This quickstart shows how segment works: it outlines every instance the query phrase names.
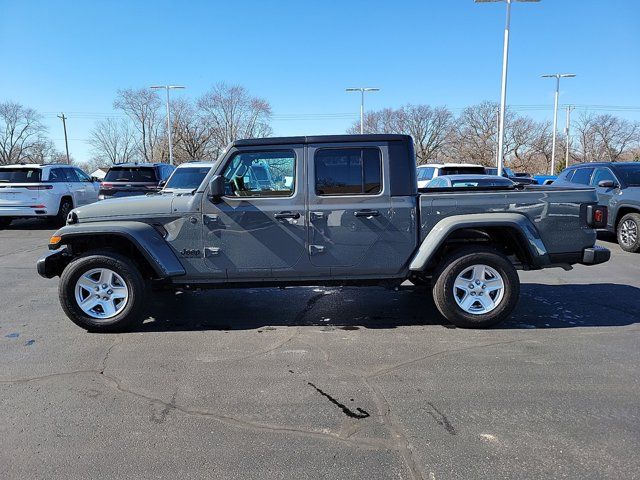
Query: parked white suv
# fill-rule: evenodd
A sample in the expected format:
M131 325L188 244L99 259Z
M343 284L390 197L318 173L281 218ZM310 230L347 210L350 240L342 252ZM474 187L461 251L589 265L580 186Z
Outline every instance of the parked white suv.
M417 166L417 172L418 188L425 188L431 179L439 176L448 175L468 175L477 174L482 175L486 174L485 167L475 164L468 164L447 163L443 164L428 164Z
M68 214L75 207L92 203L98 200L99 184L78 168L67 165L53 164L21 164L0 166L0 228L8 226L13 219L29 217L55 218L57 224L64 224Z

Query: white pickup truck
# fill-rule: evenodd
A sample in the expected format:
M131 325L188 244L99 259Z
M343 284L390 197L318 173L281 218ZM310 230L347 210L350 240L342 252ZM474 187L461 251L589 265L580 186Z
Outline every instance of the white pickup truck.
M98 200L99 183L78 168L69 165L51 164L20 164L0 166L0 228L7 227L14 219L33 217L55 219L57 224L64 225L68 214L74 208L92 203Z

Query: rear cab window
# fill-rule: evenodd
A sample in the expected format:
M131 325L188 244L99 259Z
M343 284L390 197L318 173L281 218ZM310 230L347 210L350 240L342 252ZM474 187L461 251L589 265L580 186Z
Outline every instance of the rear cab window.
M581 168L577 168L570 182L585 185L589 185L591 176L594 170L594 167L585 167Z
M382 193L382 161L380 149L371 147L360 147L356 148L329 148L317 150L314 157L315 177L315 188L316 194L321 196L336 195L376 195Z
M0 168L0 184L5 183L36 183L41 181L42 170L39 168L15 168L9 167L7 168Z
M158 181L154 167L111 167L105 176L104 181L107 182L129 182L150 183Z

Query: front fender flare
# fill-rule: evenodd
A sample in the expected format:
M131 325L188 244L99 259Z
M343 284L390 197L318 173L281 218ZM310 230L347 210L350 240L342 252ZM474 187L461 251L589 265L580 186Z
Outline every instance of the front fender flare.
M186 271L169 245L157 230L152 226L143 222L132 221L100 222L68 225L58 230L54 235L62 238L58 243L49 245L49 249L54 250L63 245L69 244L73 239L95 236L116 236L124 238L132 243L150 264L159 278L165 278L185 275Z
M413 258L408 269L412 271L423 271L440 247L451 233L457 230L469 228L494 227L507 227L517 230L524 240L535 265L542 266L549 263L548 252L537 230L531 221L523 214L506 213L491 213L456 215L445 218L439 221L424 239Z

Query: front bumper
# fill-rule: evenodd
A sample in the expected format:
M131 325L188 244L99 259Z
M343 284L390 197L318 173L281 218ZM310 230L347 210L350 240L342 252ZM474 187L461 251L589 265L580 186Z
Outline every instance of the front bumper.
M584 249L581 264L586 265L595 265L607 262L610 258L611 254L610 250L604 247L598 246L593 247Z
M37 271L39 275L45 278L52 278L55 276L59 276L71 259L71 256L66 246L57 250L49 251L37 260Z

